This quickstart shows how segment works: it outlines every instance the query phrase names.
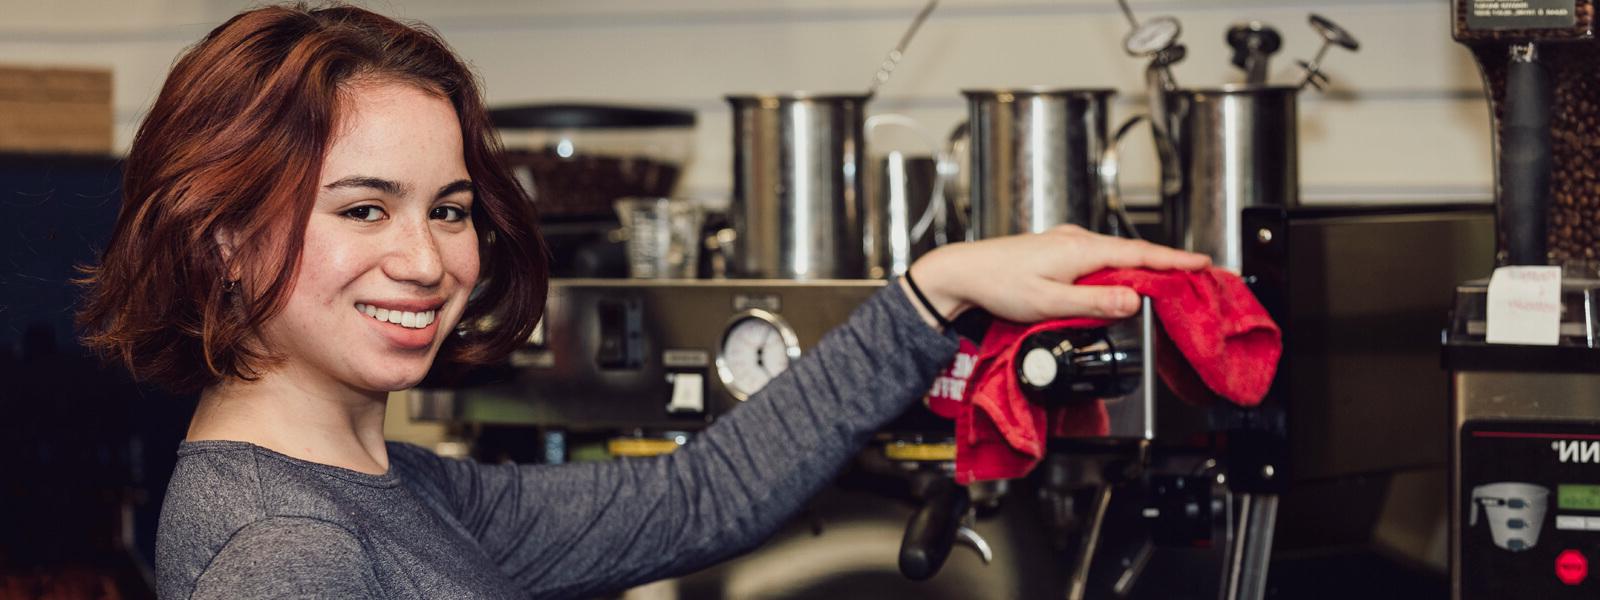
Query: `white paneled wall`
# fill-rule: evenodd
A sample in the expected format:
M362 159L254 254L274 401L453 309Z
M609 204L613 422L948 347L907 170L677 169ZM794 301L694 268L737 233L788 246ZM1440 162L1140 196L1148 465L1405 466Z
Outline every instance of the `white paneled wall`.
M686 181L692 194L726 195L730 178L730 117L721 97L734 91L853 91L865 88L881 57L922 3L918 0L389 0L362 4L389 15L428 22L480 70L491 104L563 100L587 100L694 107L699 113L697 156ZM1304 94L1301 107L1302 189L1309 201L1487 199L1492 182L1488 117L1476 68L1467 53L1449 37L1449 3L1445 0L1131 0L1140 15L1171 14L1182 20L1190 57L1175 69L1181 85L1210 86L1237 80L1222 33L1234 20L1258 19L1278 27L1287 42L1273 62L1277 81L1295 81L1294 59L1310 57L1319 40L1304 22L1315 11L1349 28L1364 44L1359 54L1331 51L1326 65L1335 87L1330 95ZM1143 66L1119 50L1126 25L1112 0L945 0L914 43L900 69L874 102L873 111L907 113L941 135L965 115L959 89L997 86L1110 87L1120 90L1117 118L1139 111ZM117 143L124 148L170 64L182 48L249 3L218 0L28 1L0 0L0 62L113 66L116 72ZM1129 189L1149 195L1155 170L1146 135L1130 143Z

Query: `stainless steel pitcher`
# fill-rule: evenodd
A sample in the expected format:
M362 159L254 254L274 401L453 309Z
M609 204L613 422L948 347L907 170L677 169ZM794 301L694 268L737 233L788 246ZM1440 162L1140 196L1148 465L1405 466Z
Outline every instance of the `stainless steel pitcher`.
M1070 223L1089 228L1099 221L1098 213L1103 206L1097 166L1106 147L1109 103L1115 91L1107 89L1028 89L964 90L969 110L970 159L967 188L972 216L972 238L984 239L1019 233L1040 232L1060 224Z
M733 112L734 190L730 211L737 236L730 275L746 278L771 278L804 280L858 278L865 274L862 202L865 153L863 127L867 95L817 95L798 93L727 96Z
M928 156L910 155L896 150L874 157L868 176L868 190L865 215L868 278L887 278L904 274L916 259L939 246L952 241L961 241L966 233L955 227L956 220L948 214L939 190L938 159Z
M1172 133L1178 164L1163 164L1163 173L1177 175L1181 185L1163 192L1163 218L1171 245L1211 256L1216 266L1238 270L1242 268L1240 220L1244 208L1256 206L1293 206L1299 203L1296 86L1227 86L1213 89L1183 89L1167 92L1166 97L1170 111L1167 130Z

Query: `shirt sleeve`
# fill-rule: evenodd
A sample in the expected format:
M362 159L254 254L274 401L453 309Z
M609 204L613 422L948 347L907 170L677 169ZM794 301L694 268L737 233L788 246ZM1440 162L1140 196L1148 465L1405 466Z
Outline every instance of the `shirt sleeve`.
M273 517L246 525L230 539L197 580L192 598L196 600L222 599L262 600L275 599L346 598L357 599L380 598L379 587L363 546L346 528L324 521L298 517Z
M940 334L922 320L897 283L892 283L854 311L845 324L824 336L818 345L746 402L723 417L674 454L651 458L549 466L489 465L434 457L413 468L433 471L422 475L441 482L443 501L513 580L533 596L562 598L590 596L696 570L756 546L793 514L862 447L873 432L923 396L937 374L958 348L953 334Z

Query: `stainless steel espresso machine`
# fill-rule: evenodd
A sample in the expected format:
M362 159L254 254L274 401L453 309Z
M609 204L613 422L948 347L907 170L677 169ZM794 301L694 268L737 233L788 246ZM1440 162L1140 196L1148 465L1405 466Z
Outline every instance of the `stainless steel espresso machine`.
M421 391L413 396L413 414L458 423L475 442L481 457L555 462L653 455L671 451L765 385L885 283L865 277L864 231L881 231L885 224L862 222L883 210L866 210L864 117L867 99L859 96L784 94L732 97L735 155L731 279L553 279L544 323L508 366L469 386ZM919 405L885 428L859 459L792 527L753 555L676 583L679 597L811 596L847 580L855 597L879 593L959 598L1054 597L1068 586L1053 534L1039 526L1041 513L1058 514L1057 530L1078 531L1070 495L1095 489L1100 475L1054 463L1058 481L1046 492L1028 481L953 486L953 425ZM1105 144L1110 91L1101 90L969 91L972 112L971 205L991 236L1041 230L1064 222L1091 226L1091 209L1101 204L1096 168ZM1132 385L1117 388L1115 436L1137 449L1156 429L1154 373L1134 369ZM1123 365L1154 364L1150 311L1101 334L1124 346ZM807 578L795 575L795 563L770 557L800 554L833 566ZM1011 168L1052 177L1012 177L997 170ZM844 564L821 556L852 556Z
M1445 375L1437 369L1438 336L1453 284L1486 274L1494 240L1491 211L1481 206L1305 207L1299 203L1293 94L1246 87L1214 94L1173 91L1157 133L1169 136L1163 210L1140 210L1120 205L1113 161L1120 133L1107 130L1111 91L1079 89L968 90L967 157L949 186L952 214L977 238L1032 232L1065 222L1203 251L1239 271L1284 331L1285 352L1274 387L1260 408L1194 407L1181 402L1155 379L1162 326L1149 309L1100 331L1071 333L1071 351L1055 353L1059 373L1079 374L1037 400L1046 404L1107 400L1111 434L1053 441L1043 463L1026 479L953 486L953 426L918 405L887 427L828 491L761 551L674 584L681 598L908 596L936 598L1307 598L1415 594L1445 589L1442 507L1447 503L1445 435L1419 443L1417 433L1444 421ZM731 279L556 279L544 322L510 364L460 388L418 392L412 414L456 422L484 457L546 462L605 460L670 452L760 388L884 284L870 239L886 230L864 171L874 164L864 125L870 97L855 95L766 94L729 97L734 116L733 236L718 236L729 256ZM1153 49L1157 73L1179 58L1170 44ZM1258 116L1249 127L1219 115ZM1273 142L1239 145L1241 134Z
M1445 338L1444 362L1451 374L1452 503L1451 596L1464 600L1512 598L1593 598L1600 588L1590 568L1600 555L1600 401L1600 274L1595 263L1598 242L1593 141L1600 112L1600 41L1596 37L1594 0L1489 3L1461 0L1453 4L1454 38L1472 50L1482 71L1495 127L1499 267L1490 279L1466 282L1457 287L1454 314Z
M1182 88L1174 81L1169 67L1184 56L1176 22L1162 16L1140 21L1127 11L1133 30L1125 40L1129 55L1148 59L1149 101L1162 171L1160 226L1137 228L1143 237L1211 255L1215 263L1238 271L1283 330L1284 351L1271 392L1259 407L1244 409L1223 404L1200 410L1157 401L1165 420L1149 447L1157 468L1112 494L1085 597L1233 598L1441 597L1447 590L1448 443L1437 429L1447 411L1425 399L1445 393L1449 379L1436 369L1438 336L1454 282L1487 274L1493 260L1493 214L1486 205L1308 205L1301 202L1298 183L1297 91L1327 85L1320 58L1301 63L1307 74L1299 86L1272 86L1263 79L1265 59L1281 42L1270 25L1253 22L1236 25L1226 34L1247 81L1215 88ZM1325 18L1311 15L1310 25L1329 47L1358 48L1353 36ZM1207 515L1179 522L1142 519L1146 512L1157 515ZM1205 511L1198 488L1216 493L1210 511ZM1187 474L1170 468L1202 457ZM1146 574L1130 589L1122 583L1142 569ZM1086 453L1076 447L1063 453L1063 461Z

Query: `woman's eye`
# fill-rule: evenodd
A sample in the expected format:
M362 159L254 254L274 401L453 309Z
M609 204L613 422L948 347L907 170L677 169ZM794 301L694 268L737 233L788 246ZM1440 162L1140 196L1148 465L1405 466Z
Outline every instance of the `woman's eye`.
M452 222L459 222L464 220L470 215L465 209L454 206L439 206L433 208L430 214L430 218Z
M369 205L364 205L351 208L345 211L342 215L356 220L366 222L374 222L384 219L384 214L381 208Z

